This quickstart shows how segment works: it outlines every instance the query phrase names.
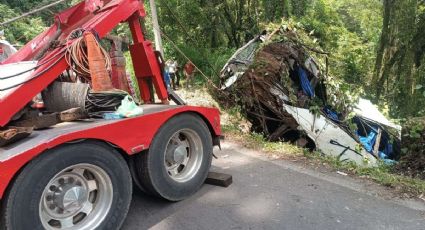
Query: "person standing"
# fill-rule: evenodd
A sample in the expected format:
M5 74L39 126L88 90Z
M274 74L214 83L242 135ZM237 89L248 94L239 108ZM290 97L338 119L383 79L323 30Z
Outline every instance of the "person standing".
M169 75L171 79L172 83L173 90L177 90L180 86L180 78L178 74L177 75L178 67L178 62L174 60L170 60L168 61L167 62L167 66Z
M186 79L186 88L188 88L192 86L193 77L195 72L195 65L190 61L188 61L184 67L184 72Z
M167 68L164 72L164 76L162 77L164 77L164 81L167 88L167 89L171 88L171 80L170 75L168 71L168 70Z

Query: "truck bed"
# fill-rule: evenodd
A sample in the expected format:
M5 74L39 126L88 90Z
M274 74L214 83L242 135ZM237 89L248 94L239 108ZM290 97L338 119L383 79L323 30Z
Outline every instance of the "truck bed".
M79 121L60 123L48 129L35 131L28 137L12 144L4 146L0 148L0 162L4 161L22 153L30 150L43 143L46 143L55 138L61 136L71 133L87 130L89 129L116 123L119 123L127 119L112 120L92 119ZM146 116L178 108L183 106L169 105L143 105L142 107L145 113L137 118L143 119Z

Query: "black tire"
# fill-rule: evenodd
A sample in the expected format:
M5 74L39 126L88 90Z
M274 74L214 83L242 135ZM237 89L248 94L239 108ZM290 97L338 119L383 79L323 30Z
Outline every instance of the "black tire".
M211 166L213 149L211 133L203 120L199 116L192 114L182 114L173 118L163 125L158 132L152 142L148 153L143 153L136 156L137 169L142 189L152 195L171 201L179 201L187 198L199 190L204 183L208 175ZM164 164L165 157L168 140L176 133L183 129L191 130L199 136L202 143L202 159L199 169L190 180L183 182L177 182L170 177Z
M118 152L106 144L102 143L86 141L82 143L70 145L65 145L56 149L50 150L33 160L22 170L13 183L6 197L3 202L1 223L2 229L15 230L25 230L29 229L33 230L44 229L40 216L41 200L45 191L46 186L50 183L52 179L64 170L77 165L92 165L101 169L110 179L112 186L111 194L113 194L112 202L109 209L105 209L105 218L99 221L96 229L106 229L115 230L120 228L128 212L132 196L132 182L130 173L126 162ZM76 224L74 227L80 227Z

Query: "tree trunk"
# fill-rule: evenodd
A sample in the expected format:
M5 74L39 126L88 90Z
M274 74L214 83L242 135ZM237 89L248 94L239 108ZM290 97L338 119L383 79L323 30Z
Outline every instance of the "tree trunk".
M417 47L414 43L417 31L417 12L418 0L384 0L384 16L382 32L379 46L377 52L377 57L375 65L375 72L372 82L376 93L375 97L376 101L380 102L385 90L391 85L395 92L391 93L393 99L391 102L386 96L387 103L394 103L393 107L395 108L396 115L405 116L414 112L412 108L414 82L415 70L415 50Z
M389 45L390 35L390 26L389 24L392 12L391 9L394 0L384 0L383 23L382 31L378 50L377 55L375 67L375 73L373 79L373 85L374 85L378 86L378 82L382 82L382 71L383 73L382 67L384 60L384 54L386 50ZM379 101L380 95L380 90L378 87L376 97Z

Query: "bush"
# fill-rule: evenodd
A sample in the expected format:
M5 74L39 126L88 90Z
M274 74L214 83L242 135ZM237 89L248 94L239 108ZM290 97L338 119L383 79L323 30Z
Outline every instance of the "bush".
M397 169L400 173L404 174L421 179L425 179L425 117L420 118L414 118L409 120L404 124L402 136L403 155L401 158L400 163L397 167Z

